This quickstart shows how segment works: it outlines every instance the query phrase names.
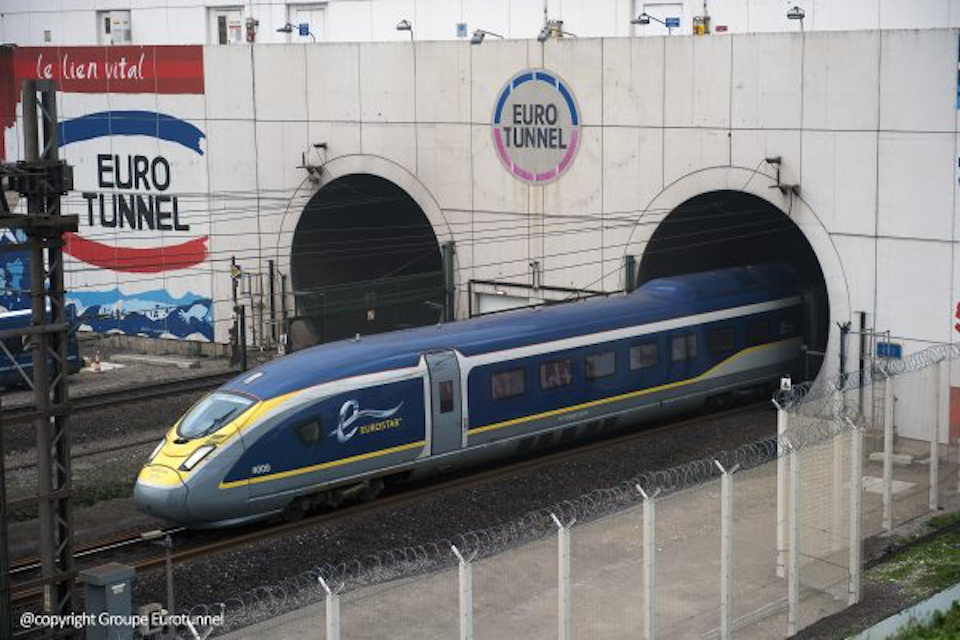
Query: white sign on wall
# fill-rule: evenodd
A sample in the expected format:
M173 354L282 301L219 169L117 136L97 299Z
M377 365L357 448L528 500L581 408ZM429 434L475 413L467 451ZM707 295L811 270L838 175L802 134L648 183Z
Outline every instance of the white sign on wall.
M568 84L553 72L543 69L527 69L513 76L499 92L492 116L492 133L499 158L507 170L518 179L529 184L542 185L558 179L570 167L579 146L581 119L576 99Z

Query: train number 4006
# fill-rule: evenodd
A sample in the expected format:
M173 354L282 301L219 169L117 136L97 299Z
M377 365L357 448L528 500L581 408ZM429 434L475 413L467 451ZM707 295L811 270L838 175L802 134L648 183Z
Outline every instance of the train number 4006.
M252 467L251 471L252 475L260 475L268 473L271 471L271 464L260 464Z

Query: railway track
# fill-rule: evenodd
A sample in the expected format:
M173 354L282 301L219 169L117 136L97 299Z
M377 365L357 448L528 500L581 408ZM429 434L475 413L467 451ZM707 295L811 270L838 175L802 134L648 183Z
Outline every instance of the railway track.
M472 473L468 471L432 479L422 486L405 487L371 502L341 507L335 510L305 517L297 521L247 529L236 532L225 531L221 538L210 541L191 543L190 538L199 535L209 537L210 532L193 532L180 528L166 531L186 534L179 541L175 541L172 559L175 564L206 557L243 546L344 519L385 510L414 502L423 497L444 491L478 485L518 473L581 457L595 451L615 448L632 441L644 438L657 437L666 431L708 420L724 418L756 410L769 402L763 401L704 416L699 416L639 429L613 436L599 436L594 440L557 449L548 450L532 458L520 459ZM125 549L143 542L141 534L122 536L89 545L77 556L84 559L98 558L98 563L110 560L99 557L120 549ZM142 557L128 562L139 574L165 565L165 556L161 553L147 553ZM18 590L17 585L12 585L13 599L16 606L27 606L41 597L40 589ZM36 559L22 561L13 567L10 573L26 571L28 565L36 569Z
M71 398L69 402L70 409L73 414L123 405L131 403L155 400L186 393L209 390L219 386L238 375L238 371L231 371L164 382L156 383L148 387L120 388ZM36 418L34 408L30 403L6 408L0 413L0 418L5 426L29 421Z

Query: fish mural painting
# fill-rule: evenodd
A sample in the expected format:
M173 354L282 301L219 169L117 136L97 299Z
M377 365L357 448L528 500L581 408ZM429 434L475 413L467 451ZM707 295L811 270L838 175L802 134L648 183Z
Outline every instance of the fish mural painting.
M63 211L79 215L79 231L65 237L67 301L73 307L82 330L207 341L214 340L214 328L209 240L210 220L206 197L208 187L203 120L180 115L204 113L203 47L197 46L130 46L126 47L26 47L0 53L0 121L4 125L0 151L4 159L17 159L19 147L19 89L22 79L49 79L57 82L59 113L58 141L62 157L74 167L74 191L63 199ZM29 305L13 293L23 286L23 256L8 253L0 264L4 284L0 305L10 309ZM11 235L0 242L18 242Z

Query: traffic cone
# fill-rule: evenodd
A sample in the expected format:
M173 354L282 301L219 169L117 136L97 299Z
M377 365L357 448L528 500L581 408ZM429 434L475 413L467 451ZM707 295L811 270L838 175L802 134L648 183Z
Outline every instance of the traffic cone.
M95 355L93 366L93 370L95 373L99 373L102 371L101 366L101 355L98 349Z

